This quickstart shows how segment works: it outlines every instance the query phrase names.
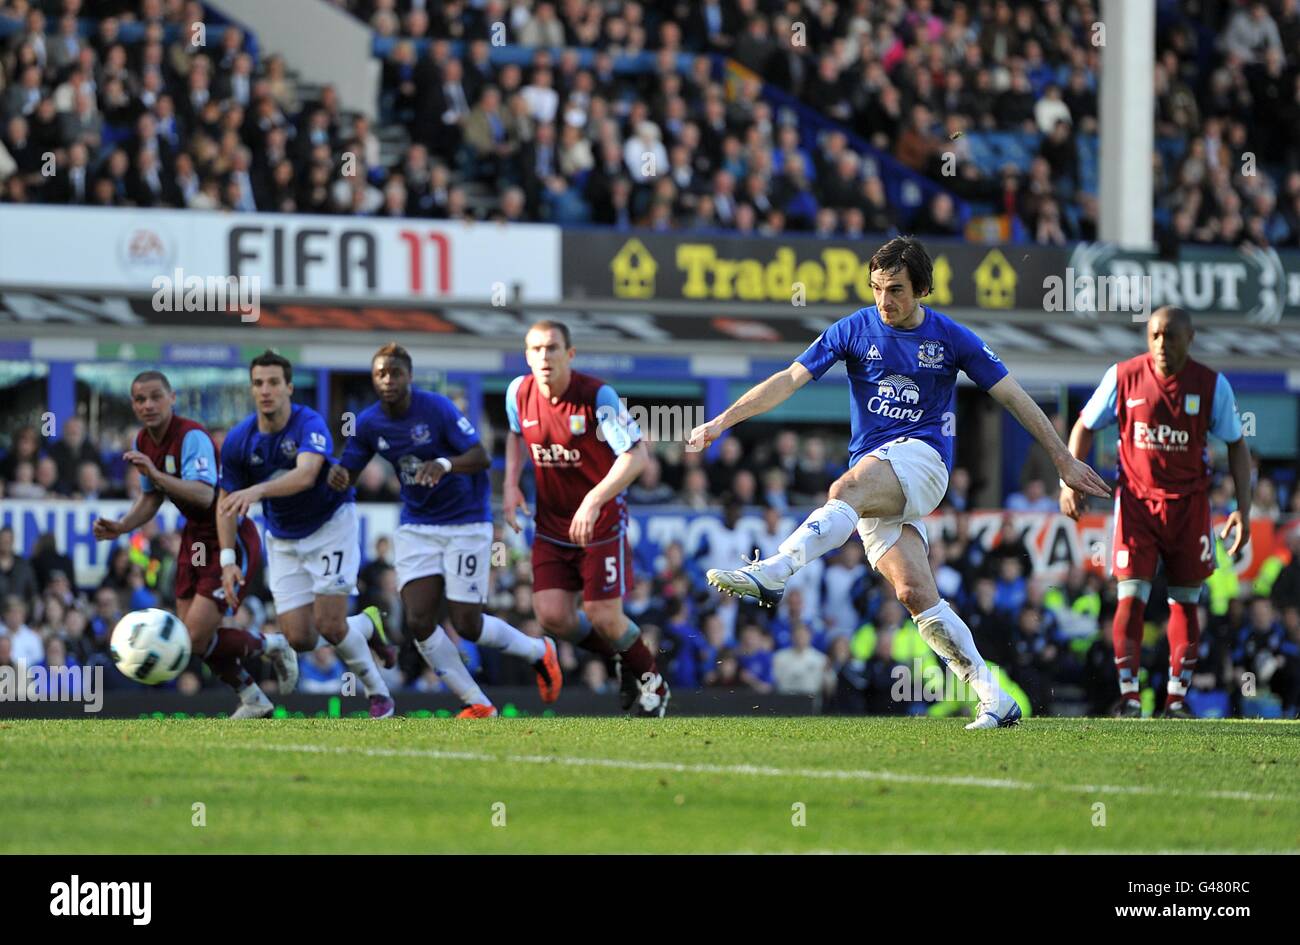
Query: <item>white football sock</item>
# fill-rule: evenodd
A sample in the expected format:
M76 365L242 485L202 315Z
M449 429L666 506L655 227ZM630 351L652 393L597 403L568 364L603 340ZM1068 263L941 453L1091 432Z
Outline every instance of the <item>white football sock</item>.
M357 631L365 641L369 641L374 634L375 628L373 623L368 616L363 613L358 613L347 618L346 622L349 629Z
M334 646L339 656L361 683L367 696L390 696L389 689L379 672L370 649L364 637L352 624L353 618L349 618L347 632L343 640Z
M492 704L475 681L462 660L459 651L440 626L425 640L416 642L417 648L425 660L440 678L464 704Z
M957 677L972 687L984 703L992 702L1001 695L1001 689L994 680L985 662L975 646L970 629L944 599L937 604L913 618L923 639Z
M831 499L823 506L813 511L803 523L780 545L778 554L759 562L767 575L783 582L809 562L839 548L855 532L859 519L858 513L848 504L838 499Z
M533 663L543 659L545 655L545 640L529 636L496 616L484 614L482 618L482 631L477 644L491 648Z

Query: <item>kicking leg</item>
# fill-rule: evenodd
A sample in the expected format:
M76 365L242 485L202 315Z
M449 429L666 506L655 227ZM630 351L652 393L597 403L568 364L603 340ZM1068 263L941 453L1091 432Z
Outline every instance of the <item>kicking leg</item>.
M777 554L737 570L710 569L707 574L708 582L733 595L755 598L762 605L774 608L782 599L786 581L808 562L837 549L852 535L861 517L877 518L901 515L906 507L906 496L890 463L869 455L858 462L832 485L827 503L813 512L779 547Z
M980 698L979 715L967 728L993 728L1016 724L1022 715L1019 705L998 686L974 643L971 631L957 613L938 595L925 544L916 528L903 524L900 537L877 561L876 568L889 582L899 600L912 616L923 639L956 676L974 689Z

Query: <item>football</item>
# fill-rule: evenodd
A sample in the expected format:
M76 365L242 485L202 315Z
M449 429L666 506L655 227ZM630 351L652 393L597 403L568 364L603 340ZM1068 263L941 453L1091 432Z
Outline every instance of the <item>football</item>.
M156 685L173 680L190 661L191 647L188 630L178 617L167 611L155 607L129 613L120 620L112 632L110 643L110 653L119 670L128 677L144 684Z

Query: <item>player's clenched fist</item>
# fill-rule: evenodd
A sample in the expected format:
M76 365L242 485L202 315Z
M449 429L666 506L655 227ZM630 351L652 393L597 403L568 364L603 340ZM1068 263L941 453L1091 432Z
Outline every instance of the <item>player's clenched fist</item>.
M339 491L344 491L350 486L351 482L350 477L346 469L340 464L335 464L330 467L327 477L327 483L330 488Z
M716 419L693 428L686 447L692 451L700 451L705 449L718 439L724 431Z
M101 541L113 540L124 534L124 530L119 522L112 520L96 519L93 524L92 529L93 535L96 540Z
M517 519L517 511L522 511L525 516L530 516L531 514L521 490L515 487L507 486L504 491L503 498L503 510L505 521L516 533L520 532L521 527Z
M1084 512L1084 503L1078 492L1066 486L1061 488L1059 499L1060 510L1064 514L1077 521Z

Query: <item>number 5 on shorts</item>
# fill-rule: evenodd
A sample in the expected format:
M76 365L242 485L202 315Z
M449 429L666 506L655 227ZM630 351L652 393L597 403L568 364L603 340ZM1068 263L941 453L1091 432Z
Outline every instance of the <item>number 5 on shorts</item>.
M606 586L612 586L617 583L619 578L617 566L617 560L615 556L608 556L604 559Z

